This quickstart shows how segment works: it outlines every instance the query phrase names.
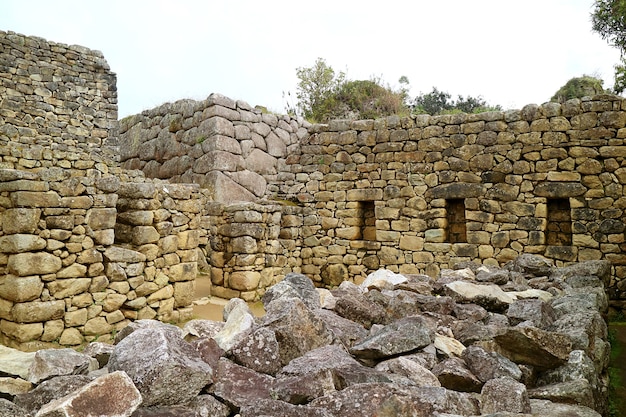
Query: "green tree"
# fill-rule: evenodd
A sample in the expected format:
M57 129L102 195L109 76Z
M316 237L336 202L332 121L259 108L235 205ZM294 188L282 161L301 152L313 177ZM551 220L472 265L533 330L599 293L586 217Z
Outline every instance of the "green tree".
M603 80L598 78L586 75L581 76L583 77L575 77L569 80L552 96L551 101L562 103L573 98L578 98L586 96L591 96L604 93L605 91L603 87Z
M470 96L464 97L460 95L454 101L451 94L433 87L432 92L418 95L414 101L414 112L419 113L424 113L434 115L441 114L462 112L467 113L476 113L490 111L502 110L501 105L489 105L481 96L475 97Z
M297 107L305 118L314 121L321 121L326 119L331 112L334 102L333 97L345 81L345 74L342 72L336 73L326 62L323 58L318 58L312 67L300 67L296 69L296 74L299 79L296 96L297 100Z
M618 94L622 93L626 88L626 0L595 0L594 9L591 15L592 21L592 30L596 32L611 45L617 48L620 52L620 63L616 64L614 68L615 70L613 91Z
M301 67L296 69L296 74L299 79L296 92L297 104L294 106L288 103L286 105L288 113L301 115L312 122L325 122L331 119L367 119L396 114L409 114L406 103L408 95L408 78L404 76L399 79L401 86L397 91L385 84L380 77L374 77L369 80L347 80L345 73L341 72L337 73L322 58L318 58L312 67Z

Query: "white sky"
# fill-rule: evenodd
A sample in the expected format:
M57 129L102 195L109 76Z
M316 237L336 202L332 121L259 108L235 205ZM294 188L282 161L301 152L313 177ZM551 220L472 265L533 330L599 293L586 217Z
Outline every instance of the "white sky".
M214 92L284 113L283 92L297 90L296 68L310 66L321 56L337 71L344 70L349 79L367 79L377 75L396 88L401 75L409 77L412 95L430 92L433 86L453 94L481 96L491 104L499 104L506 108L521 108L528 103L544 103L570 78L587 74L603 77L605 87L612 87L613 65L618 62L619 52L591 31L590 14L594 0L392 0L380 1L313 0L309 1L285 0L2 0L0 7L0 30L42 37L55 42L81 45L101 51L118 77L119 117L134 114L166 102L186 98L202 99Z

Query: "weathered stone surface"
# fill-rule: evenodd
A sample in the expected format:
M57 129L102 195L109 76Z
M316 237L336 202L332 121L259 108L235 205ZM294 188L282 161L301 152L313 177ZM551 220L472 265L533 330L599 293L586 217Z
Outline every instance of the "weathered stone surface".
M457 302L462 302L478 304L488 309L494 309L497 311L502 311L507 308L509 304L516 300L513 297L504 292L499 286L487 284L479 285L464 281L456 281L444 285L445 294L451 297Z
M34 360L36 352L24 352L1 345L0 346L0 370L3 374L17 376L23 379L28 379L28 374L30 367Z
M0 237L0 252L7 253L12 253L33 252L46 248L46 241L38 236L23 234L14 234L12 235L4 236Z
M92 370L98 369L98 365L97 361L87 355L77 352L72 349L44 349L37 352L29 369L28 380L33 383L38 384L48 379L59 376L86 374Z
M27 411L4 398L0 398L0 417L30 417L29 413Z
M510 378L506 377L497 378L489 380L483 387L481 393L481 410L482 414L491 414L503 412L518 413L531 413L531 407L525 385Z
M264 295L262 299L265 306L267 307L273 300L281 298L291 298L293 297L301 299L305 305L311 309L317 309L321 307L320 302L320 297L312 281L306 276L302 274L292 273L288 273L283 280L269 289Z
M142 401L141 395L134 385L132 380L124 372L118 371L103 375L69 395L52 401L41 408L37 415L43 417L53 417L61 414L70 417L76 417L88 415L109 416L113 417L122 416L130 416Z
M46 404L56 399L61 398L74 392L93 380L94 379L86 375L72 375L70 376L60 376L54 377L48 380L44 381L28 393L17 395L14 401L16 405L26 410L31 415L33 415Z
M26 393L30 391L33 387L31 383L23 379L19 378L4 377L0 377L0 394L4 397L12 398L17 395Z
M202 360L199 353L176 333L159 327L151 328L147 327L133 331L121 340L116 346L110 358L108 367L110 371L124 371L133 380L143 399L143 406L164 405L170 405L184 403L190 400L198 394L202 388L212 381L213 370ZM142 355L136 354L143 351Z
M571 340L568 336L558 333L549 332L533 327L511 327L501 334L495 336L494 340L502 349L501 353L514 362L535 366L541 369L548 369L557 367L564 364L569 359L569 353L572 349L572 344Z
M337 339L341 340L344 346L348 348L352 347L356 342L363 339L368 335L368 331L360 324L342 317L331 311L319 309L315 311L315 315L322 320Z
M9 256L8 267L9 273L19 276L23 276L42 275L55 273L60 270L62 266L61 259L51 254L43 252L37 252L35 253L24 253L14 254Z
M443 387L452 390L463 392L479 392L483 384L476 376L472 374L463 360L459 358L450 358L438 363L432 370L432 372L438 379Z
M586 406L572 405L571 404L555 403L548 400L531 399L530 402L533 415L551 416L560 417L601 417L601 414Z
M275 375L281 368L279 345L274 332L268 328L262 327L253 331L233 346L229 351L230 355L235 362L241 365L260 373Z
M275 300L267 306L266 315L260 320L260 326L269 328L274 332L279 345L280 361L283 366L287 364L292 360L304 354L309 351L332 343L334 338L324 321L319 318L299 299L281 299Z
M58 319L63 317L65 313L65 302L61 300L57 301L35 301L15 304L11 311L14 320L20 323L30 323L43 322Z
M513 261L507 266L508 270L519 272L537 277L548 276L553 272L554 266L551 261L541 256L526 254L522 254Z
M402 357L394 358L381 362L374 368L379 371L401 376L406 378L413 382L416 385L422 387L440 387L441 384L437 377L428 369L416 361L409 359L411 358L400 356Z
M108 363L110 356L114 350L114 346L110 344L99 342L93 342L86 346L82 353L91 357L97 360L100 367L101 368L105 367Z
M595 401L592 388L588 381L584 379L576 379L569 381L556 383L535 388L528 390L528 397L535 399L540 399L549 400L555 402L591 407L595 406Z
M391 290L395 288L395 286L405 283L409 280L406 277L400 274L396 274L390 271L381 269L368 275L366 279L359 285L365 289L376 288L380 290L386 289Z
M213 338L224 351L228 351L237 343L245 338L252 330L254 323L254 317L243 300L239 299L231 299L224 308L224 317L226 321L224 326Z
M280 371L274 385L274 391L280 399L293 403L305 403L313 399L355 384L381 382L390 382L389 378L383 373L364 366L357 361L342 347L335 345L329 345L312 350L300 357L293 360Z
M337 314L347 319L358 323L368 329L374 324L379 324L387 322L386 313L383 307L371 301L359 292L345 292L340 289L331 291L337 299L334 310Z
M119 247L110 247L105 250L104 255L107 260L111 262L126 262L130 263L139 262L143 262L146 260L146 256L139 252L132 250Z
M351 353L360 358L382 358L413 351L424 347L430 344L434 341L434 332L428 325L425 319L419 316L411 316L396 321L388 325L354 345L351 349Z
M504 377L509 377L519 382L522 377L522 372L518 366L513 362L496 352L489 352L479 346L469 346L463 353L462 357L468 368L478 379L484 383L492 379Z
M299 405L295 405L276 400L259 400L252 405L247 405L241 408L240 413L240 417L254 417L258 416L277 417L332 417L332 414L323 409L312 407Z
M325 409L332 415L336 417L349 417L359 415L377 416L382 417L403 416L424 417L434 415L432 406L416 396L391 384L370 383L355 385L334 393L313 400L310 405L314 407Z
M196 339L203 338L212 338L224 327L225 323L211 320L198 319L194 319L185 323L183 327L183 333L182 337L186 340L190 342Z
M45 285L38 276L22 277L9 274L0 277L0 297L12 302L21 303L19 302L31 301L39 298Z
M530 322L534 326L540 328L545 328L551 325L555 319L555 313L550 305L542 300L534 299L527 299L525 300L518 300L510 304L506 314L511 325L516 325L522 322Z
M238 365L231 361L225 358L220 358L215 375L215 383L211 385L209 389L212 394L222 399L232 407L240 408L247 404L253 404L258 401L272 399L271 390L274 378L268 375L262 374Z

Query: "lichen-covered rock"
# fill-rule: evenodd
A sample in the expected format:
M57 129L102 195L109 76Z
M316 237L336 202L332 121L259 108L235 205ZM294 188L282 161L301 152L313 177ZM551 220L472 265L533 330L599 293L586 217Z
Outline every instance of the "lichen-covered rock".
M108 367L110 371L124 371L132 379L143 398L143 406L166 405L182 404L194 398L208 384L212 381L213 371L192 346L181 338L179 334L170 330L156 327L136 330L127 336L117 344L110 358Z
M142 402L142 397L130 378L124 372L118 371L101 376L66 396L52 401L42 407L36 415L42 417L55 417L61 415L69 417L81 417L87 415L96 415L104 417L129 417Z
M279 346L279 360L282 365L286 365L292 360L303 355L309 351L332 343L336 339L324 322L318 317L299 299L278 299L268 305L266 315L260 321L260 327L266 327L274 332Z
M22 408L31 414L35 414L42 406L56 399L66 396L79 389L93 380L93 378L86 375L73 375L69 376L62 376L54 377L43 382L36 387L30 392L22 394L16 396L14 401L16 405Z
M308 308L315 309L321 308L319 293L317 291L310 278L302 274L292 273L288 273L283 280L270 288L263 296L263 302L266 307L274 300L280 298L288 298L293 297L301 299Z
M525 385L508 377L499 377L486 382L481 391L481 410L482 414L493 414L502 412L521 413L531 413L531 407Z
M53 377L59 376L85 374L92 370L98 369L98 362L89 356L75 351L75 350L67 348L68 349L45 349L37 352L29 369L29 373L28 380L33 383L38 384Z
M360 358L376 359L388 357L420 349L430 344L434 341L434 332L428 325L425 319L419 316L410 316L396 321L384 327L377 332L365 338L353 346L350 351L354 355Z
M239 365L225 358L220 358L215 375L215 381L209 388L210 393L225 401L231 408L238 409L248 404L253 404L260 400L268 400L273 398L271 392L274 378L268 375L259 373Z
M280 348L275 334L271 329L264 327L260 327L243 338L238 342L229 350L229 354L235 362L257 372L274 375L281 369Z

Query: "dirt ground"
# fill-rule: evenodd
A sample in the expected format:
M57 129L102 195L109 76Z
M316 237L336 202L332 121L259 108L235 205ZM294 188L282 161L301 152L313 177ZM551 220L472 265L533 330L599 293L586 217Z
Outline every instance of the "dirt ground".
M228 301L228 300L210 296L211 283L208 277L199 276L196 281L196 304L193 306L194 318L201 319L206 319L216 321L223 321L223 317L222 314L224 306ZM255 303L248 303L249 306L253 314L258 317L263 316L265 312L262 305L259 301Z

